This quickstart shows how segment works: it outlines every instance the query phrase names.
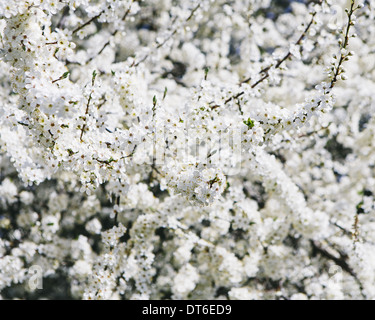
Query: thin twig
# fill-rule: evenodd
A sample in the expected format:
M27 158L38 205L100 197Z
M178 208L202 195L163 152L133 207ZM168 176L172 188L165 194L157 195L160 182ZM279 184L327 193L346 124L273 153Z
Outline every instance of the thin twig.
M251 86L252 90L269 77L269 70L273 67L273 63L267 67L263 68L259 73L260 74L264 74L260 79L253 84ZM306 36L309 30L313 24L315 20L316 13L315 11L312 15L312 16L310 21L303 32L295 43L295 45L300 45ZM275 69L278 69L282 64L284 62L292 56L292 54L289 49L286 55L275 64ZM233 100L237 99L242 96L246 92L242 91L241 92L228 98L229 99L225 100L224 104L226 104ZM250 76L242 81L241 81L240 85L246 83L250 82L252 78ZM322 2L321 0L320 3Z
M91 101L92 93L90 93L86 107L85 115L84 120L86 120L86 116L88 115L90 103ZM84 132L86 128L86 122L85 122L82 127L80 137L80 141L83 142L83 138Z
M66 17L69 13L70 8L68 7L70 6L66 6L64 9L59 21L57 24L56 28L59 29L61 29L62 28L65 21L64 21Z
M312 12L312 17L309 23L294 45L300 45L306 36L308 32L315 20L316 12L314 12L313 14ZM273 67L272 63L271 65L263 69L258 73L262 74L264 73L267 75L256 82L256 83L252 85L252 88L256 87L257 85L263 81L269 76L268 71ZM281 65L285 61L292 56L292 54L289 49L287 54L275 64L275 69L278 69ZM246 83L247 83L251 80L251 76L241 82L241 84Z
M92 61L95 57L99 56L110 43L110 39L116 35L119 31L117 28L116 30L112 32L108 40L102 47L98 52L97 54L89 58L85 63L86 64ZM125 20L129 14L131 10L131 4L130 6L126 12L125 13L121 20L124 21L126 21Z
M342 253L338 252L340 256L339 258L336 257L332 254L326 250L319 246L319 244L312 240L310 242L312 247L315 252L328 259L328 260L332 260L335 264L342 268L342 269L353 277L357 283L360 289L362 296L364 296L363 291L363 286L362 284L353 270L346 261L347 257L345 257Z
M349 34L352 24L352 18L353 14L356 10L354 7L355 2L356 1L352 0L350 9L348 13L348 23L346 29L344 40L344 42L341 48L342 49L346 50L347 47L349 43ZM343 54L345 53L341 52L339 61L333 78L330 84L330 89L332 89L337 81L339 76L341 67L344 61L348 58L348 54Z
M75 28L72 32L72 34L74 34L78 32L78 31L82 29L89 24L100 17L104 12L104 11L103 9L100 13L93 17L92 18L81 25Z
M160 43L156 46L156 49L158 49L165 45L165 43L166 43L177 33L178 29L176 28L171 32L167 38L166 38ZM185 21L185 23L192 19L192 18L201 5L201 3L200 3L195 7L194 7L189 16ZM132 67L136 67L138 66L146 60L148 59L149 55L148 53L147 55L137 62L134 61L132 65ZM173 25L177 18L176 16L172 22L172 26Z
M80 137L80 141L83 142L83 137L86 127L86 119L89 112L89 108L92 96L93 90L90 93L86 107L85 114L84 118L83 118L85 122L82 127ZM95 70L94 70L91 81L92 87L94 87L96 76L97 74Z

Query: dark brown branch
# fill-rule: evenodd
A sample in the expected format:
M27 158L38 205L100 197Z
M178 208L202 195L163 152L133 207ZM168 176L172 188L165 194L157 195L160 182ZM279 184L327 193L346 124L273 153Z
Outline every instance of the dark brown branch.
M251 86L252 90L269 77L269 70L273 67L273 63L271 65L267 67L262 69L259 73L259 75L264 74L260 79L253 84ZM303 41L307 34L307 33L313 24L315 20L316 12L314 12L310 21L301 35L295 43L295 45L300 45L302 41ZM287 54L275 64L275 68L278 69L282 64L284 62L292 56L292 54L289 49ZM243 91L229 98L223 103L226 104L235 99L237 99L242 96L245 92ZM250 82L252 78L249 77L245 79L239 84L242 84ZM320 3L322 2L321 0Z
M352 18L353 14L356 10L354 7L355 1L353 0L351 2L351 6L348 13L348 23L346 29L344 40L344 42L341 48L346 50L347 47L349 43L349 35L350 29L352 25ZM330 84L330 89L332 89L337 81L341 70L340 70L343 63L348 57L348 54L345 54L341 52L340 57L340 59L336 68L334 76Z
M57 24L56 28L59 29L61 29L62 28L65 21L66 16L68 15L70 10L69 6L66 6L63 11L59 21Z
M342 253L338 252L338 253L340 257L336 257L325 249L319 246L319 244L312 240L310 242L313 250L313 254L315 253L329 260L331 260L337 265L342 268L342 270L346 272L352 276L354 278L358 285L361 291L362 296L364 296L363 293L363 286L357 276L353 270L349 265L346 260L347 260L347 256Z
M102 47L95 56L90 57L85 63L86 64L90 62L96 57L101 54L104 50L110 43L110 39L118 33L119 31L117 28L116 30L112 32L108 40ZM124 21L126 21L125 20L129 14L131 10L131 4L130 6L126 12L125 13L121 20Z
M163 42L159 43L156 47L156 49L158 49L165 45L165 43L166 43L177 33L178 29L176 29L171 32L171 33ZM185 21L185 23L192 19L192 18L201 5L201 3L199 3L191 12L189 16ZM148 59L149 55L148 53L144 58L137 62L134 61L133 65L132 63L132 67L136 67L143 62ZM172 21L172 25L173 25L176 19L176 18Z
M80 141L83 142L83 135L86 128L86 120L87 120L86 118L89 112L89 108L92 96L93 90L92 88L92 90L89 96L88 101L86 106L85 115L83 119L85 122L83 125L81 130ZM95 70L94 69L92 76L91 84L94 88L95 81L97 74Z
M83 138L84 132L86 128L86 118L88 114L89 110L90 103L91 101L92 93L90 93L86 107L84 121L85 119L85 122L82 127L80 137L80 141L83 142Z
M73 30L72 33L73 34L77 33L78 31L82 29L89 24L100 17L104 12L104 10L100 12L100 13L93 17L89 20L84 23Z
M306 36L308 32L315 20L316 12L314 12L311 19L309 23L299 38L295 43L295 45L300 45ZM256 87L259 83L263 82L269 76L268 71L273 67L273 64L263 69L258 73L261 74L265 73L265 76L263 77L254 84L253 83L252 88ZM284 62L292 56L292 54L289 49L287 54L281 59L276 63L275 68L278 69L281 65ZM241 82L241 84L250 82L251 78L252 77L249 77Z

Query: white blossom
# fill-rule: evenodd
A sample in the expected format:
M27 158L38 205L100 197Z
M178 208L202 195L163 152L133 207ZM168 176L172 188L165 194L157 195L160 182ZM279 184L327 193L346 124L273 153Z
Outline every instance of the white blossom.
M84 0L1 0L0 5L0 284L1 298L98 299L272 299L375 299L375 203L375 116L375 56L374 1L280 1L240 0L150 0L146 1ZM43 291L31 290L29 283L32 267L40 268L42 278L57 279L64 290L56 290L46 281Z

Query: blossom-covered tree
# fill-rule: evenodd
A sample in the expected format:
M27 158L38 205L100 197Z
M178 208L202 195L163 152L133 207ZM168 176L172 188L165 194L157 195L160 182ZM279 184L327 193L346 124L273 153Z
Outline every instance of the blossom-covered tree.
M375 299L375 116L375 0L299 0L0 0L0 298L140 299Z

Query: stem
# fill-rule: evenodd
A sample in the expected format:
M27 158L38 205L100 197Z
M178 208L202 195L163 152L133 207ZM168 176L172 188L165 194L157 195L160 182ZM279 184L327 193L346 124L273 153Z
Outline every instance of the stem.
M86 117L89 111L89 106L91 101L92 93L90 93L86 108L85 113L85 115ZM80 137L80 141L83 142L83 138L84 132L86 128L86 122L85 122L82 127ZM85 119L86 121L86 118Z
M295 43L295 45L300 45L302 41L303 41L307 34L307 33L313 24L315 20L316 12L314 12L313 14L312 12L312 17L309 23L301 35ZM269 77L269 73L268 71L273 67L273 63L271 65L263 69L258 73L261 74L265 74L260 79L250 86L253 89ZM293 55L291 53L289 49L287 54L275 64L275 68L278 69L282 64L284 62ZM225 104L229 103L229 102L242 96L245 92L243 91L241 92L228 98L224 103ZM250 77L249 77L242 81L241 81L240 85L246 83L250 82L252 78ZM321 0L320 3L322 2Z
M356 10L354 7L355 0L352 0L350 9L348 13L348 23L346 29L344 40L344 44L340 48L346 50L347 47L349 43L349 35L350 29L353 24L352 23L352 18L353 14ZM336 68L334 76L330 84L330 89L332 89L337 81L340 73L340 69L344 61L345 61L349 54L345 54L341 52L340 57L340 59Z
M174 29L171 33L163 42L159 43L156 47L156 49L158 49L165 45L166 41L167 42L177 33L178 29ZM195 7L194 7L189 16L185 21L185 23L192 19L192 18L201 5L201 3L200 3ZM134 61L132 65L132 67L136 67L143 62L148 59L149 55L148 53L144 58L137 62ZM177 18L177 17L172 21L172 25L173 25Z
M104 50L110 43L110 39L117 34L119 30L117 29L111 33L111 36L110 36L108 41L106 42L95 56L93 56L86 61L85 64L89 63L90 62L96 57L101 54ZM131 10L131 4L130 6L122 18L122 21L124 21L127 17Z
M314 12L313 14L312 12L312 17L309 23L299 38L295 43L295 45L300 45L306 36L307 33L311 27L315 20L316 12ZM266 75L259 80L254 84L253 83L252 88L254 88L260 83L264 81L269 76L268 71L273 67L273 64L263 69L258 73L261 74L265 73ZM292 56L291 52L289 50L288 52L282 59L278 60L278 61L275 66L276 69L280 67L282 63ZM251 80L251 76L241 82L241 84L246 83L247 83Z
M82 29L89 24L101 16L104 12L104 10L100 12L100 13L93 17L89 20L83 24L79 26L72 31L72 34L74 34L78 32L78 31Z

